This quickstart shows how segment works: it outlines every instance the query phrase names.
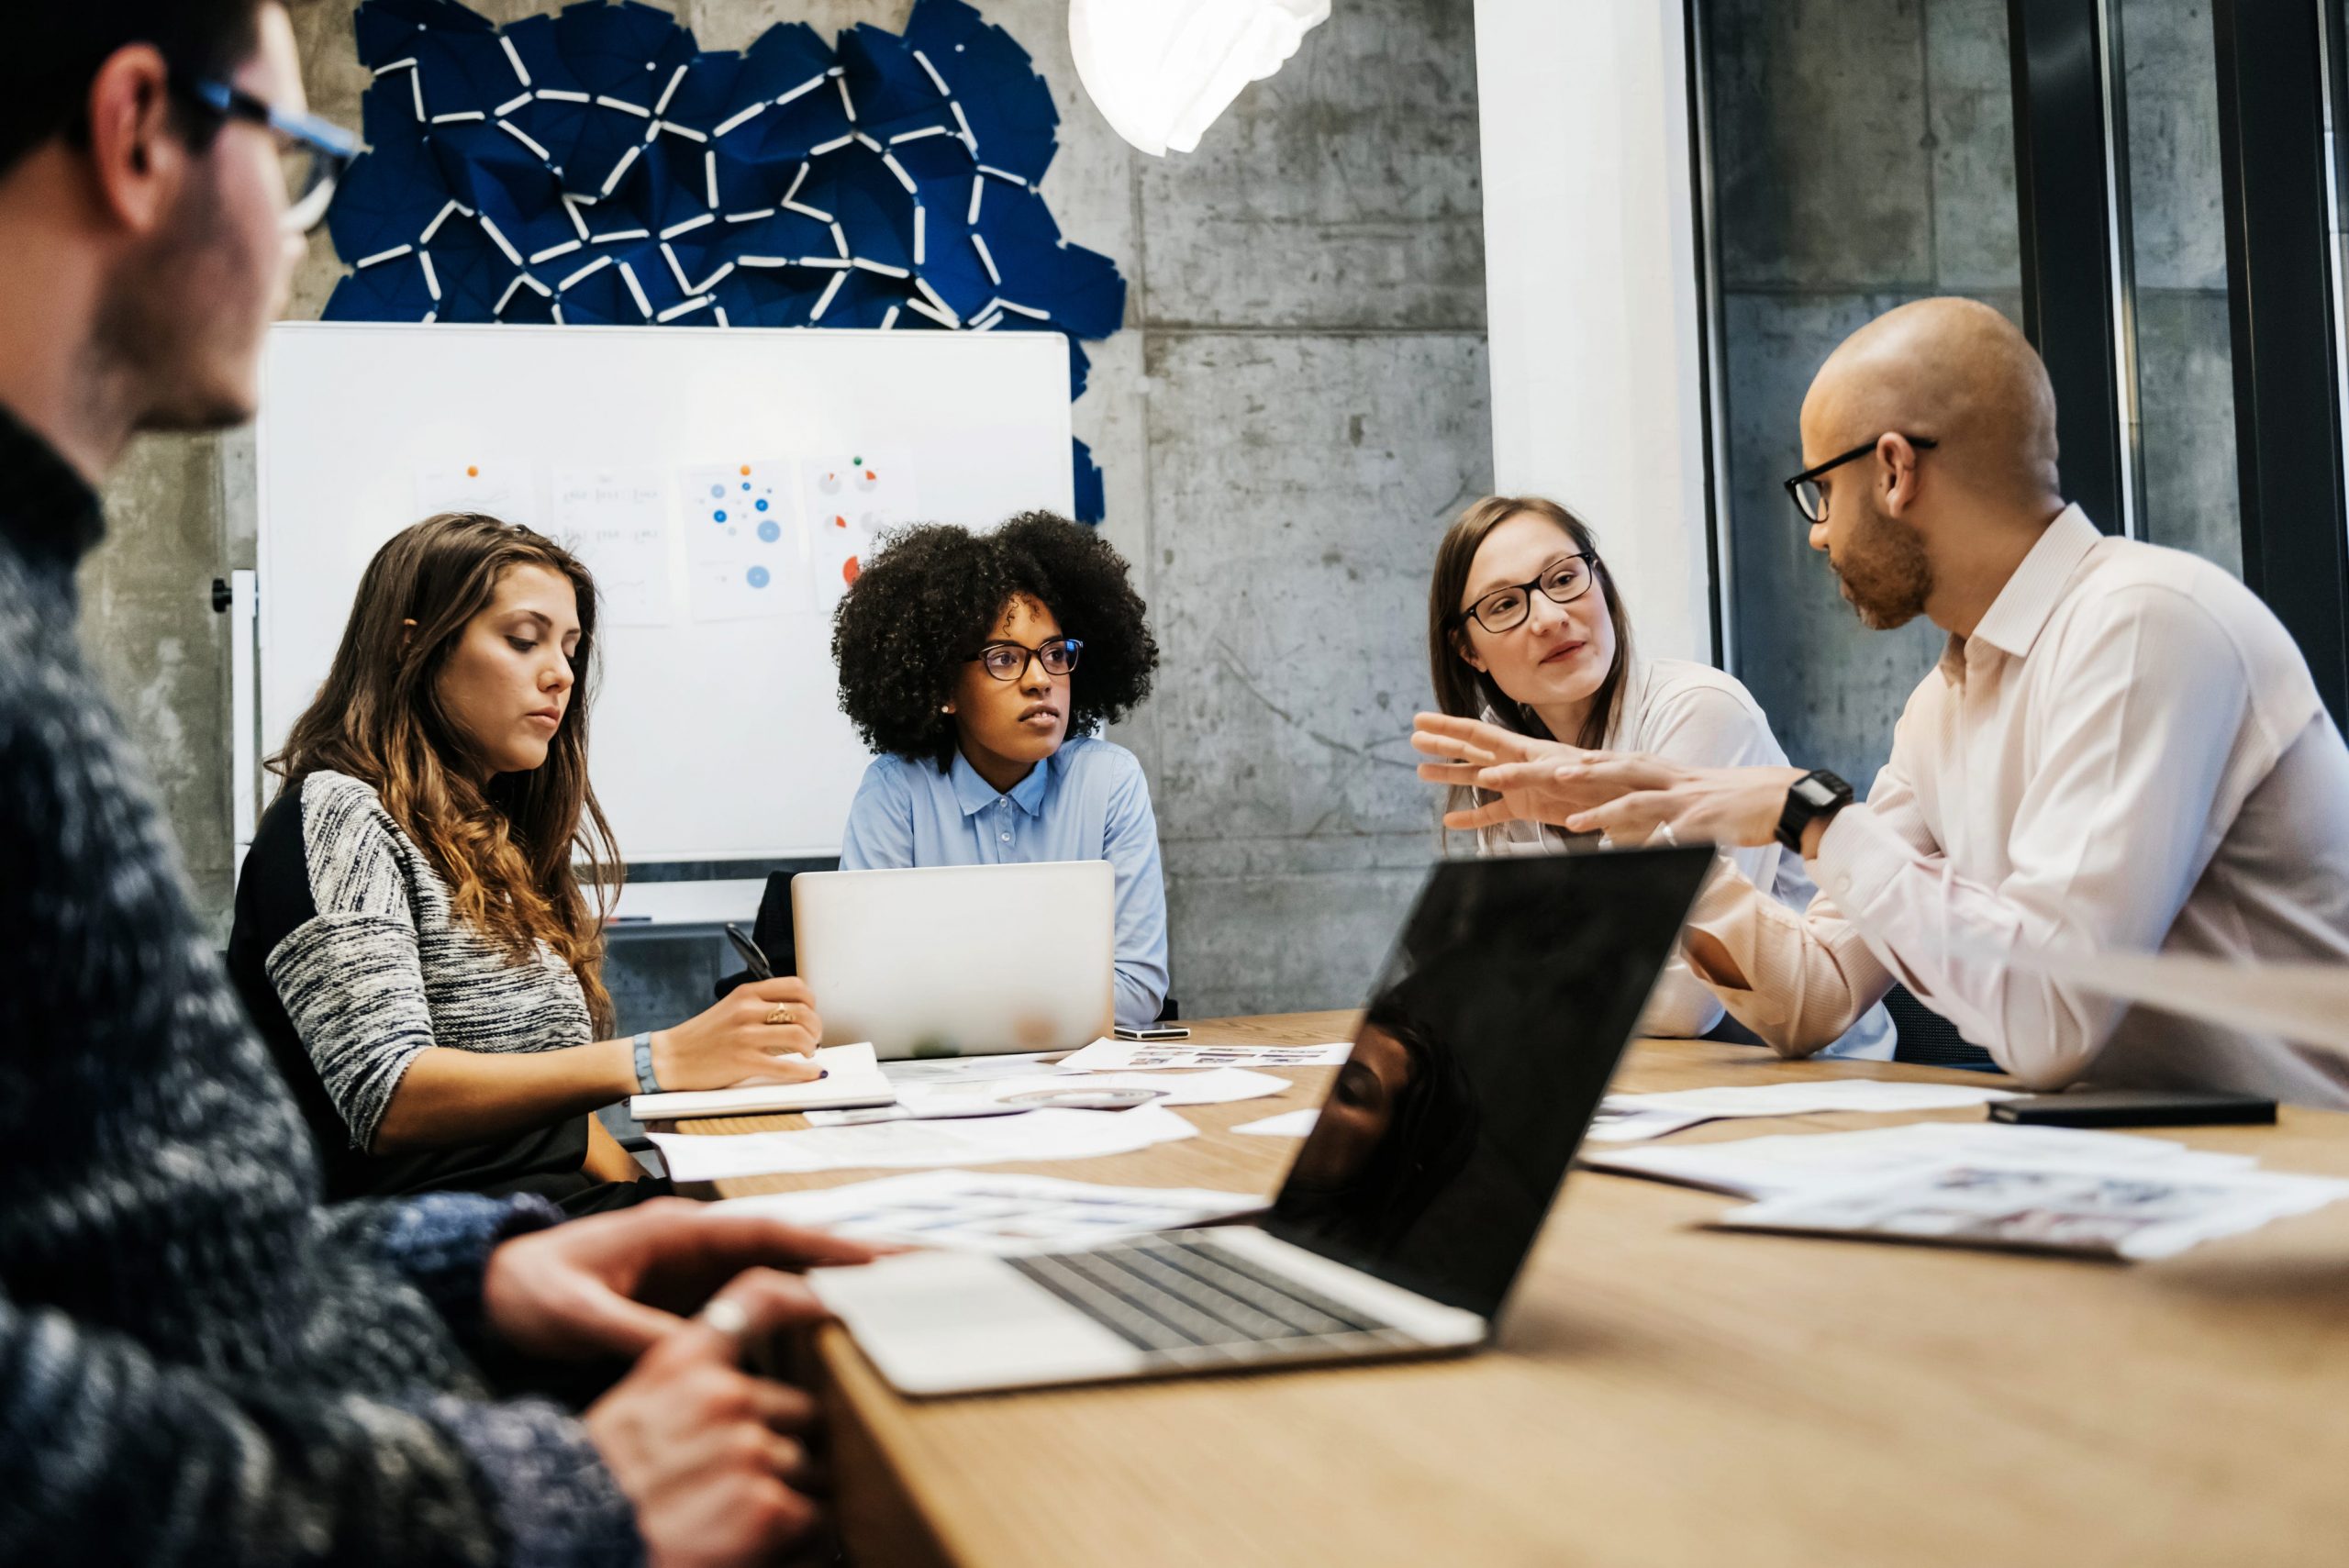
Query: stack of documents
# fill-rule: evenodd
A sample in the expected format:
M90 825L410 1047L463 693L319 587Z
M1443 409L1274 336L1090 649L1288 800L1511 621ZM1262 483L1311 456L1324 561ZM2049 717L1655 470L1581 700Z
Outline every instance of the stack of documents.
M863 1182L822 1190L730 1199L718 1206L727 1211L766 1216L862 1240L1001 1254L1087 1246L1104 1240L1198 1225L1259 1211L1266 1206L1263 1195L1199 1189L1119 1187L1032 1175L943 1170Z
M2018 1097L2012 1091L1962 1084L1902 1083L1866 1079L1843 1079L1694 1089L1651 1094L1607 1095L1587 1136L1606 1143L1653 1139L1712 1119L1802 1115L1824 1112L1887 1113L1961 1107Z

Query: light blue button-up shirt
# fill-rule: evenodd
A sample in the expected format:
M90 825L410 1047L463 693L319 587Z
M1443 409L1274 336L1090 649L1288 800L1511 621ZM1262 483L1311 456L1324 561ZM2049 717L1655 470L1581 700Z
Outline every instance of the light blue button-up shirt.
M871 764L851 806L841 855L842 870L1108 860L1114 871L1116 1019L1120 1025L1141 1026L1157 1018L1168 990L1166 915L1160 851L1146 779L1137 758L1121 747L1097 738L1072 738L1008 793L997 793L958 751L944 773L931 762L883 754Z

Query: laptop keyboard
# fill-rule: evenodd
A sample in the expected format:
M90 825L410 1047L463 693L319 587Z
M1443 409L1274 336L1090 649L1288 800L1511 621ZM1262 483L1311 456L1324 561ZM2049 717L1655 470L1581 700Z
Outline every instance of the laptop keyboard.
M1005 1262L1072 1307L1158 1359L1183 1364L1233 1362L1409 1348L1419 1342L1365 1314L1191 1234L1177 1232L1081 1251L1012 1256Z

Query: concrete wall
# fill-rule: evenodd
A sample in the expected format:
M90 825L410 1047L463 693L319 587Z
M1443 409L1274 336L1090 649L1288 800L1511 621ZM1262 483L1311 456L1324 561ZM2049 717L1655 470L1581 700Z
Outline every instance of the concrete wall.
M1434 540L1453 511L1490 485L1474 28L1465 0L1346 0L1275 80L1252 88L1191 156L1156 161L1125 148L1082 97L1067 51L1063 0L980 0L1034 55L1060 97L1063 147L1045 190L1069 238L1117 257L1131 284L1126 329L1101 346L1075 426L1108 471L1108 533L1140 572L1166 656L1155 698L1116 737L1141 755L1155 787L1172 901L1174 989L1188 1015L1333 1006L1357 1000L1433 847L1434 800L1409 771L1408 716L1426 701L1420 597ZM229 886L226 640L203 595L211 577L251 562L250 442L230 439L146 442L113 486L115 536L88 568L88 639L157 771L206 908L225 912ZM613 980L627 1028L651 1027L696 1006L725 960L709 945L639 940L616 954ZM910 0L679 0L675 11L707 48L741 48L775 20L902 27ZM351 54L347 0L297 7L306 80L318 109L353 125L367 79ZM315 317L340 271L320 236L288 314ZM498 21L545 8L521 0L475 0Z
M1845 334L1891 306L1937 293L1974 295L2019 318L2021 285L2006 0L1707 0L1708 51L1722 275L1729 466L1725 490L1737 634L1733 665L1768 712L1791 756L1833 769L1865 786L1888 751L1893 718L1938 654L1943 635L1923 621L1891 634L1859 628L1777 482L1800 467L1797 413L1815 367ZM2142 534L2241 569L2211 20L2207 0L2123 0L2116 10L2126 106L2143 473Z
M1813 373L1839 340L1874 316L1909 299L1942 294L1973 295L2018 317L2021 289L2005 0L1710 0L1706 8L1722 295L1728 473L1723 478L1737 641L1733 666L1769 715L1791 758L1842 773L1864 790L1888 751L1893 718L1940 651L1942 635L1921 620L1894 634L1860 628L1778 482L1802 467L1797 415Z

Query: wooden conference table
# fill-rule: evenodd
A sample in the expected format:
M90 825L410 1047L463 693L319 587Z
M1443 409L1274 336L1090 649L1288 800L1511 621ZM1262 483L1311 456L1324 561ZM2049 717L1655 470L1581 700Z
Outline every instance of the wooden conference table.
M838 1328L817 1346L832 1416L840 1514L854 1562L1002 1568L1428 1564L1998 1565L2337 1564L2349 1560L2349 1202L2157 1263L2129 1265L1698 1229L1733 1199L1581 1170L1572 1175L1504 1318L1497 1346L1469 1358L915 1402L893 1395ZM1281 1098L1182 1109L1205 1136L1114 1159L995 1167L1111 1183L1272 1191L1298 1144L1226 1129L1318 1100L1334 1069L1286 1073L1297 1085ZM1782 1063L1751 1048L1652 1040L1636 1046L1616 1084L1628 1091L1852 1075L1978 1082L1971 1075L1868 1063ZM2256 1153L2268 1168L2349 1176L2349 1117L2286 1108L2278 1127L2176 1130L2195 1146ZM1195 1042L1302 1043L1349 1038L1352 1015L1326 1013L1194 1023ZM1708 1125L1675 1136L1684 1141L1889 1124L1916 1118L1837 1115ZM890 1173L841 1172L721 1183L728 1195L837 1184ZM684 1125L708 1132L800 1127L796 1116Z

